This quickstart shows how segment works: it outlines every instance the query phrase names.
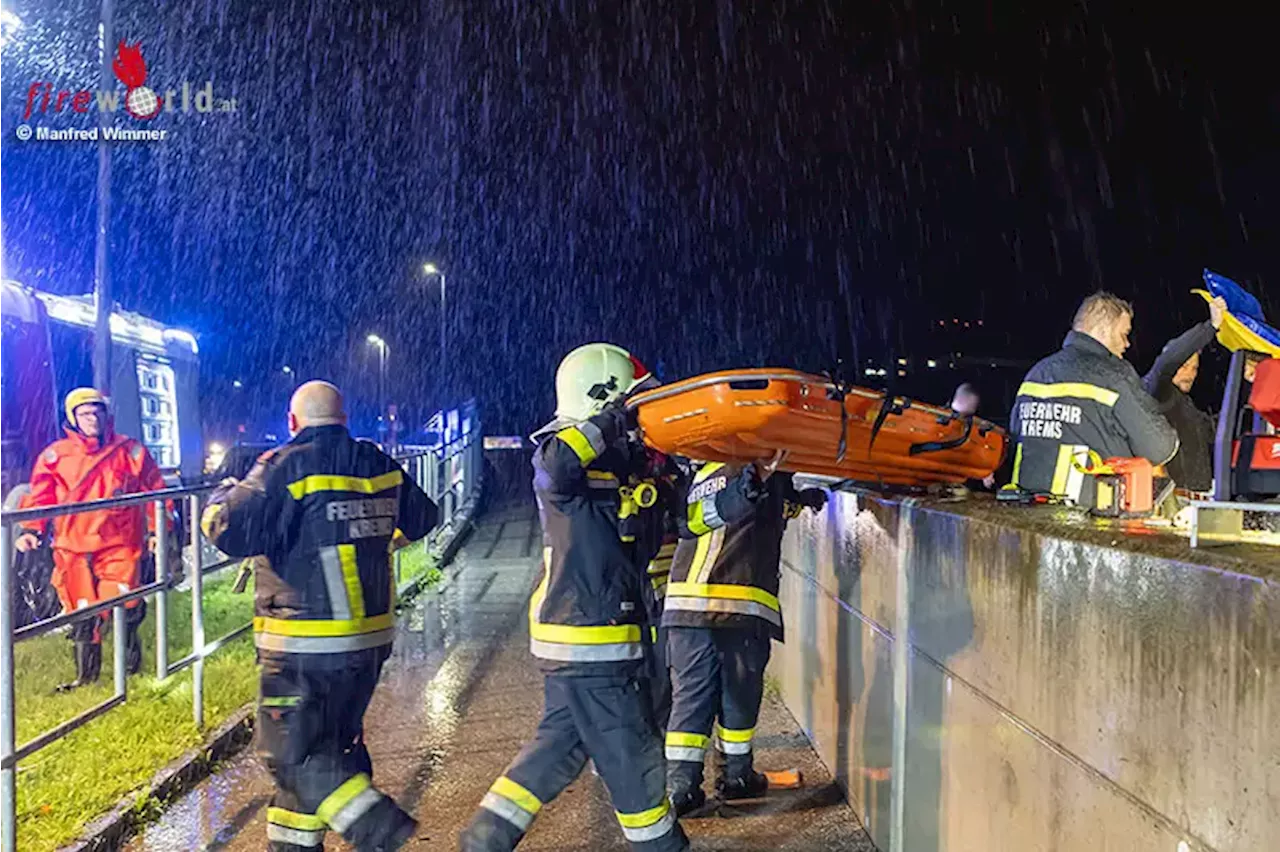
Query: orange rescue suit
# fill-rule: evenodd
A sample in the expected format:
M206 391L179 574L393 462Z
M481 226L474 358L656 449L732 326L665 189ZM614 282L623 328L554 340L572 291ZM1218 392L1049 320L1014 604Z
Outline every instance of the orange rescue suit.
M154 508L147 504L79 513L53 518L54 585L65 610L74 610L137 588L144 530L154 530ZM66 428L67 437L48 446L37 459L30 479L31 492L22 499L22 507L52 506L164 489L165 485L160 470L144 446L134 439L114 435L104 442ZM26 528L38 532L48 521L26 522Z

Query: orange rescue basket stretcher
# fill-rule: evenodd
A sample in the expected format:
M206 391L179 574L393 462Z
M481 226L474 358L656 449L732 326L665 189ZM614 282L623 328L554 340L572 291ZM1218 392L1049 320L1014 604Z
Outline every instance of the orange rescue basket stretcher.
M767 462L784 452L778 469L886 485L923 486L979 480L996 471L1003 459L1010 438L1003 429L983 419L960 415L950 410L858 387L841 387L823 377L787 369L752 369L710 373L647 391L630 398L627 406L635 408L646 444L662 452L697 460L732 463Z

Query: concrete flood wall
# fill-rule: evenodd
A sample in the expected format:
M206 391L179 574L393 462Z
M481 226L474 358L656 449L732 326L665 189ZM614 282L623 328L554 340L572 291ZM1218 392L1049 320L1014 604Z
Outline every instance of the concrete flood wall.
M1262 852L1280 850L1280 584L1263 572L1230 572L1176 559L967 516L946 507L910 506L848 493L836 495L824 513L792 522L784 544L782 587L788 642L776 647L772 668L790 708L842 785L880 849L909 852L1145 852ZM906 675L895 696L894 636L904 628L910 639L899 662ZM895 801L902 802L900 838L894 839Z

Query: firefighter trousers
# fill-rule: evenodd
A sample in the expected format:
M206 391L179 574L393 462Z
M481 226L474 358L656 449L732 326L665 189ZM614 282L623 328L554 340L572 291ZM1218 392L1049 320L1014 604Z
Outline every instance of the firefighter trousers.
M763 695L764 672L771 652L771 638L764 629L731 627L669 627L667 640L672 684L672 705L665 741L665 751L672 788L696 788L702 784L704 757L716 721L719 725L716 747L723 760L726 777L739 779L753 772L752 742Z
M576 779L589 759L593 761L609 792L621 828L632 849L647 852L679 852L690 847L666 796L661 741L651 722L646 677L630 675L606 676L575 676L547 674L544 683L544 713L533 740L527 744L485 795L477 812L459 840L463 852L509 852L516 847L540 810Z
M649 693L654 727L660 733L665 732L670 714L672 690L667 650L667 628L654 627L651 634L652 642L646 649L646 660L649 670Z
M397 849L417 828L412 818L372 785L372 765L363 737L363 719L390 647L339 655L263 655L257 724L259 753L274 777L277 789L268 811L268 849L277 852L322 849L326 829L333 829L358 850Z

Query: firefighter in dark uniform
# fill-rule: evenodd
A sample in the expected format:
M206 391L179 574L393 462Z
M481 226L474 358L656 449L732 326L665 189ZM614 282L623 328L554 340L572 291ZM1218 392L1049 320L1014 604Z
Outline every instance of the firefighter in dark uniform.
M665 744L668 763L668 788L674 806L681 815L701 807L705 800L702 786L704 757L716 721L719 727L716 745L720 757L716 788L721 800L753 798L766 792L768 780L754 769L752 743L763 693L764 670L771 652L771 640L784 640L779 600L781 542L787 520L806 507L818 512L825 504L826 494L819 488L796 491L790 474L772 474L772 465L728 465L709 462L696 473L687 495L686 515L667 587L663 624L666 628L673 697Z
M665 730L670 711L671 690L666 648L666 630L661 625L667 583L679 536L677 517L684 509L683 495L686 489L683 469L670 457L649 448L647 472L623 492L623 541L634 541L634 561L647 578L644 586L648 636L647 657L654 725L660 732Z
M388 548L397 532L410 541L424 537L437 521L437 508L392 458L371 442L352 439L346 428L341 393L327 382L307 382L294 393L289 409L290 443L264 454L243 482L233 482L216 490L202 516L202 529L212 544L233 557L257 557L255 637L262 669L257 726L259 746L278 787L267 815L269 850L322 850L325 831L332 828L357 850L395 850L417 830L413 819L371 784L371 761L363 740L363 717L392 644L394 591Z
M644 449L628 435L634 427L622 398L644 385L648 372L624 350L607 344L590 344L568 354L557 371L557 418L533 436L541 441L534 455L534 484L544 535L544 573L529 605L530 648L544 674L544 713L535 735L492 786L459 841L463 852L508 852L516 847L540 810L577 777L589 758L606 785L623 832L632 849L659 852L688 849L688 842L666 797L661 739L651 722L645 667L643 576L620 532L621 488L640 467Z
M1122 357L1128 347L1133 313L1131 304L1102 291L1086 298L1079 308L1062 349L1032 366L1019 388L1011 416L1011 433L1017 442L1012 480L1006 488L1056 496L1071 504L1092 508L1097 505L1097 482L1087 472L1092 461L1114 457L1142 457L1157 465L1167 463L1178 450L1177 434L1145 390L1135 368Z

